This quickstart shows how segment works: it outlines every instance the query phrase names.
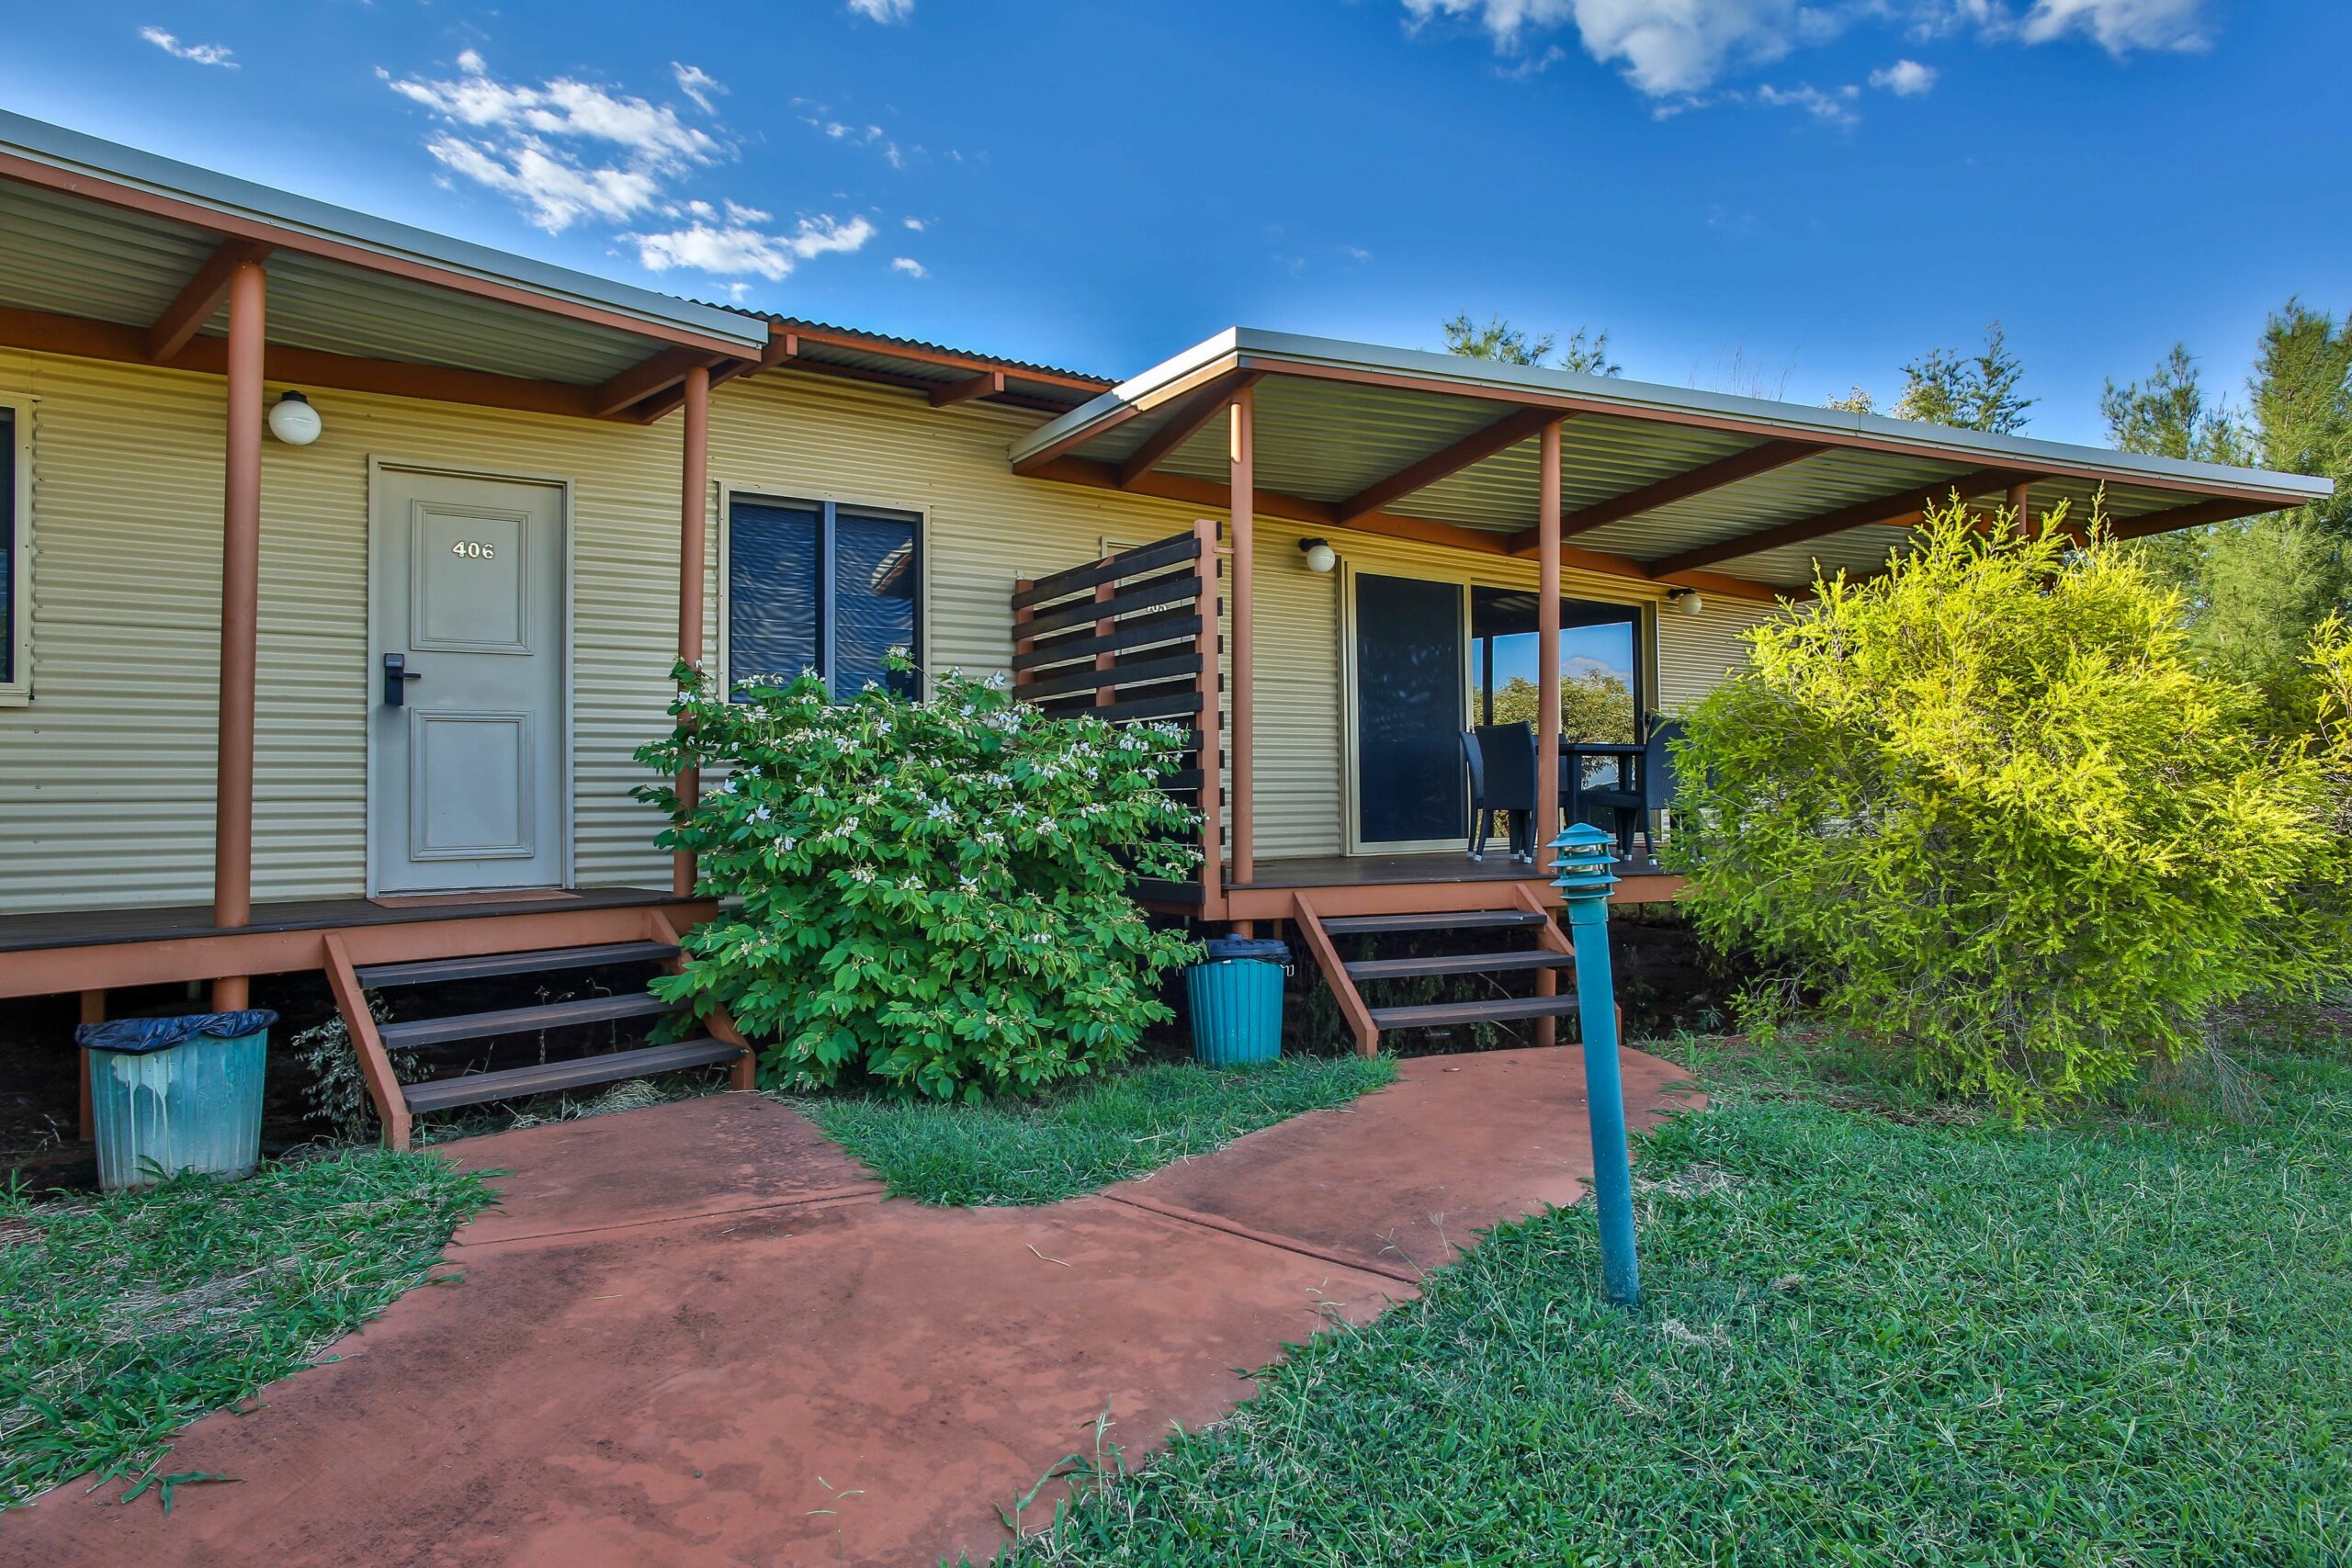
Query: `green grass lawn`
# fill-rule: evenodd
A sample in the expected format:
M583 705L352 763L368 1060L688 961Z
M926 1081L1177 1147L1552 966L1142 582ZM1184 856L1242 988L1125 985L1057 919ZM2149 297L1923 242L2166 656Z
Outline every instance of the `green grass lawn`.
M1915 1095L1873 1080L1866 1064L1691 1043L1662 1048L1702 1077L1715 1105L1660 1128L1639 1149L1645 1309L1628 1314L1600 1301L1595 1224L1589 1206L1508 1228L1428 1280L1428 1294L1362 1330L1328 1334L1271 1371L1238 1415L1122 1475L1112 1453L1055 1540L1008 1550L1004 1564L2345 1564L2352 1562L2352 1059L2339 1047L2288 1043L2253 1052L2263 1103L2238 1123L2191 1088L2067 1125L2022 1133L1936 1111Z
M1395 1079L1393 1061L1287 1056L1263 1066L1217 1070L1189 1064L1159 1064L1080 1082L1036 1100L953 1105L854 1096L819 1096L787 1100L876 1173L894 1194L940 1205L1035 1204L1054 1201L1218 1147L1244 1134L1310 1111L1340 1105Z
M484 1180L427 1155L356 1151L266 1167L237 1183L187 1176L147 1190L43 1201L18 1189L0 1192L0 1509L18 1505L53 1484L94 1471L123 1477L138 1488L169 1438L192 1418L250 1396L266 1383L313 1361L332 1341L372 1318L401 1292L426 1280L454 1227L492 1201Z

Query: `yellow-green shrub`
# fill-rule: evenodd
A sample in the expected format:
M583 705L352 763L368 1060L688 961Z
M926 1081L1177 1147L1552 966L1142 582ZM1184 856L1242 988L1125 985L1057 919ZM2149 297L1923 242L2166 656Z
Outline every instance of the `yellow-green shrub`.
M1912 552L1865 581L1822 581L1814 602L1751 634L1753 660L1690 714L1676 847L1702 928L1790 963L1839 1026L1910 1050L1922 1076L1956 1092L1984 1092L2018 1117L2131 1077L2154 1056L2177 1057L2217 1007L2254 992L2312 985L2343 970L2345 841L2332 818L2344 748L2333 739L2282 744L2267 739L2250 691L2197 669L2184 642L2178 602L2112 544L2070 545L2062 513L2021 538L2010 527L1985 527L1958 502L1929 515ZM2341 634L2314 671L2346 670Z

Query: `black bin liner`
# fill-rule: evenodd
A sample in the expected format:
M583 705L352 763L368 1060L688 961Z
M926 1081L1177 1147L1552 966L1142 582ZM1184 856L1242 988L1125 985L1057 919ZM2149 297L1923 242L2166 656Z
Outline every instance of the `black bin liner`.
M143 1055L173 1047L199 1037L224 1039L239 1038L276 1025L279 1016L273 1010L264 1009L155 1018L132 1018L80 1025L75 1029L75 1043L81 1047L129 1055Z

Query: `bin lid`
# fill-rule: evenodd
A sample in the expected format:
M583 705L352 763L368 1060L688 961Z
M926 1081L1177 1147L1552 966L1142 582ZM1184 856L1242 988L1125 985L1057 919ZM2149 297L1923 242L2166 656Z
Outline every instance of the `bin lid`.
M1286 942L1277 940L1232 937L1211 937L1205 941L1206 961L1211 963L1238 960L1264 962L1287 966L1291 962L1291 954Z
M130 1055L140 1055L163 1050L198 1037L238 1039L275 1025L279 1015L269 1010L246 1010L153 1018L132 1018L80 1025L75 1029L75 1043L85 1048Z

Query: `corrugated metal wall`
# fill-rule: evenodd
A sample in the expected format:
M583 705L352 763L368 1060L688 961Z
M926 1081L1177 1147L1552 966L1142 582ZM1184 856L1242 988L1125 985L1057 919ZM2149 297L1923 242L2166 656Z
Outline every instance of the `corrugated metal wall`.
M34 704L0 712L0 911L205 903L210 898L221 427L220 382L212 377L0 352L0 389L36 397ZM374 695L367 646L367 485L369 457L570 479L573 486L576 873L581 885L663 885L667 864L649 842L659 823L627 795L642 775L629 752L662 728L675 612L678 420L649 429L334 392L318 397L326 434L310 448L265 444L255 897L356 896L365 883L365 716ZM926 643L932 663L988 672L1010 663L1012 582L1093 558L1104 539L1152 539L1189 528L1197 508L1014 478L1004 454L1036 415L972 404L941 412L905 392L777 374L724 388L713 400L711 477L717 486L922 511L928 520ZM1295 544L1305 526L1261 518L1259 528L1259 855L1337 853L1341 842L1339 576L1308 573ZM1761 609L1711 599L1706 616L1661 615L1652 684L1668 708L1691 699L1741 655L1736 635ZM1366 536L1333 533L1332 543L1360 567L1508 585L1532 584L1532 564ZM1571 593L1645 603L1655 597L1620 580L1569 575ZM715 547L707 600L713 649L718 601Z
M36 397L34 703L0 713L0 911L205 903L210 899L220 518L221 381L214 378L11 352L0 355L0 387ZM365 881L365 716L373 695L367 648L367 490L369 456L569 479L573 488L578 878L582 884L666 884L665 862L648 843L657 823L626 792L640 776L628 753L661 726L675 621L678 422L645 429L337 392L317 396L326 432L306 449L264 442L254 893L257 899L357 895Z

